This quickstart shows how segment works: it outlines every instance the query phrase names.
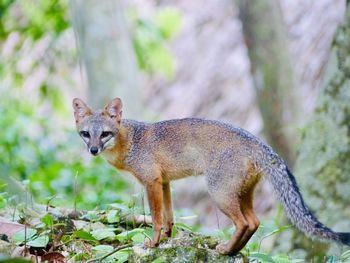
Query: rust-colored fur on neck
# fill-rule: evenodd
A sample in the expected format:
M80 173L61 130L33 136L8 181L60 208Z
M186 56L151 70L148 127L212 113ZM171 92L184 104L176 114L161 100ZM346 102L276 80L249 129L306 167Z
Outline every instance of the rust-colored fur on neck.
M133 131L128 131L128 129L121 125L119 129L119 131L118 135L115 139L115 143L113 147L105 150L104 155L107 156L107 161L112 165L118 169L122 170L126 170L125 159L127 156L130 148L132 144L132 141L130 137L130 132L132 132ZM111 156L111 158L108 157Z

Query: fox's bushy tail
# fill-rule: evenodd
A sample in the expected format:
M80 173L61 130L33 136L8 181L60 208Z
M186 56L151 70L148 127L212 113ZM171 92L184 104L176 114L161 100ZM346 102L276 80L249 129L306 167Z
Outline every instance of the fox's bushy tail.
M335 232L321 223L313 214L306 205L300 192L297 184L295 178L289 170L287 166L282 160L278 160L277 162L270 165L266 170L266 172L269 176L270 180L282 203L287 216L296 227L307 235L316 237L321 240L330 240L350 246L350 233Z

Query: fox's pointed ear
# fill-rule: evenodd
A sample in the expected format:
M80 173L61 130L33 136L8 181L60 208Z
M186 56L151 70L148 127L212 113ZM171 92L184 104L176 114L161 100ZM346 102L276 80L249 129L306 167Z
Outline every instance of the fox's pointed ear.
M78 98L74 98L73 101L74 116L76 120L76 122L78 122L82 119L86 117L91 115L92 114L92 110L87 106L87 104L80 99Z
M120 123L122 115L122 102L120 98L114 98L112 101L107 104L104 108L104 112L111 118Z

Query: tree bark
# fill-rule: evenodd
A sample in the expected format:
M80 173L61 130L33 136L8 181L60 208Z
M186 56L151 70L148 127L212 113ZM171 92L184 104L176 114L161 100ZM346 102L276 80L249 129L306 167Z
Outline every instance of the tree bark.
M245 38L251 65L251 70L255 87L257 92L257 98L263 119L264 123L264 132L268 142L274 148L275 148L290 165L294 164L296 153L294 145L296 137L295 126L298 120L298 110L297 99L295 93L295 82L294 73L289 53L287 36L278 0L259 0L255 1L239 0L239 15L241 19Z
M332 53L326 76L325 85L319 97L313 117L302 130L302 136L299 148L299 154L296 163L295 173L306 201L316 213L322 222L337 231L346 232L350 231L350 208L349 204L350 196L349 188L350 184L350 96L349 88L350 82L350 5L347 9L347 15L343 23L338 29L334 40ZM334 244L322 245L305 237L295 230L291 241L281 240L292 245L289 249L304 248L307 259L324 261L323 257L327 252L331 254L339 253L339 249Z
M129 117L135 117L140 114L142 107L139 91L138 72L135 56L131 41L125 16L125 11L123 1L115 0L107 0L103 1L93 0L71 0L71 11L73 19L73 24L82 62L86 72L88 85L88 100L91 105L96 108L100 108L114 97L118 96L123 100L124 108L124 116Z

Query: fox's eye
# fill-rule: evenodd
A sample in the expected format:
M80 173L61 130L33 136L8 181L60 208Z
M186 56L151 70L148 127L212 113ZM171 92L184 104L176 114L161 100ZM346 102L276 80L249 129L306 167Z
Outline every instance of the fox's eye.
M80 135L85 138L90 138L90 135L88 131L82 131L81 130Z
M103 133L102 131L101 138L105 138L113 135L112 132L108 131L104 131Z

